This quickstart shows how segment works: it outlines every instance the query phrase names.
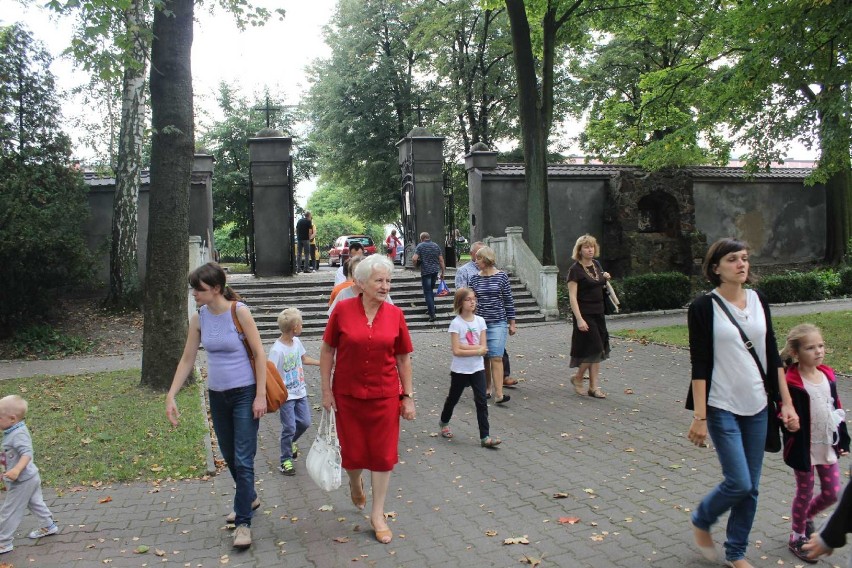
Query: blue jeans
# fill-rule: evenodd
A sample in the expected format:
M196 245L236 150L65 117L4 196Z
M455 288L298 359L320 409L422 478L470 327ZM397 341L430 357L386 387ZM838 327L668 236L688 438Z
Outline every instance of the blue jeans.
M209 391L210 411L221 454L227 465L236 485L233 509L236 515L235 525L251 525L252 511L251 505L257 496L254 483L254 468L259 422L253 415L252 405L256 394L256 385L251 385L222 391Z
M757 506L759 482L762 468L767 427L767 412L766 408L753 416L741 416L713 407L707 407L707 427L721 465L724 480L703 499L690 519L695 527L708 531L721 515L730 510L725 540L726 561L736 561L744 557Z
M298 440L302 435L311 425L311 410L306 396L302 398L287 401L279 408L279 416L281 424L280 445L280 460L282 463L286 460L292 459L292 444Z
M430 316L435 316L436 311L434 301L434 289L437 281L438 273L432 273L430 274L425 274L421 275L421 279L424 296L427 306L428 312Z

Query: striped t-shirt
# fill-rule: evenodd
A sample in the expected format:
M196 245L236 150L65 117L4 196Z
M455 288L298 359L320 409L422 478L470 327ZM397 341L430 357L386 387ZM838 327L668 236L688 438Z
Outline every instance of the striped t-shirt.
M480 316L488 323L495 323L510 320L515 320L515 309L509 279L505 272L499 271L495 274L490 276L474 275L470 278L469 287L475 291L477 298L477 304L476 315Z

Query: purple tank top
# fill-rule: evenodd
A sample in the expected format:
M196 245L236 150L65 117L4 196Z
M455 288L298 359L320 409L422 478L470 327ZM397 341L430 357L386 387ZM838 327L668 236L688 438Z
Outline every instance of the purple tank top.
M236 330L230 310L218 315L214 315L209 311L207 306L202 306L199 312L199 319L201 331L201 342L207 352L208 362L208 388L213 391L222 391L255 384L254 373L244 345ZM246 305L240 302L236 306L241 307Z

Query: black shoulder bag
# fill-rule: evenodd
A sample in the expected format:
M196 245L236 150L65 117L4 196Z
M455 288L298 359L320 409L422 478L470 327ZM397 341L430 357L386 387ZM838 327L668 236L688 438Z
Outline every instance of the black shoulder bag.
M755 362L762 378L767 396L767 411L768 419L765 447L765 451L775 453L779 452L782 447L781 436L780 432L781 422L779 416L778 400L772 395L768 386L768 378L752 343L733 316L723 301L716 294L710 293L711 297L721 308L731 322L738 331L743 342L746 348L751 355ZM770 322L766 322L768 327Z

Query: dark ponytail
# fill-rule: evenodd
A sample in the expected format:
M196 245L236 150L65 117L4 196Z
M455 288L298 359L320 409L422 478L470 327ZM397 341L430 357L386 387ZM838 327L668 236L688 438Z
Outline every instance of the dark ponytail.
M191 287L197 290L201 288L202 283L208 285L211 289L218 286L224 298L230 301L236 301L241 300L241 296L237 292L227 285L225 272L216 262L209 262L193 270L189 275L188 281Z

